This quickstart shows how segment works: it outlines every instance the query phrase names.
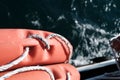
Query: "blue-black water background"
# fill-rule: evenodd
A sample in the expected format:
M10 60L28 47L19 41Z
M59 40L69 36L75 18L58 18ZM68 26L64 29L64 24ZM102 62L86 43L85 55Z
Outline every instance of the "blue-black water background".
M51 31L62 35L68 39L71 43L73 46L73 50L72 63L77 66L91 63L93 58L100 57L112 58L112 52L109 43L110 37L111 39L114 35L119 34L120 30L120 0L0 0L0 27L3 28L18 28L33 29Z

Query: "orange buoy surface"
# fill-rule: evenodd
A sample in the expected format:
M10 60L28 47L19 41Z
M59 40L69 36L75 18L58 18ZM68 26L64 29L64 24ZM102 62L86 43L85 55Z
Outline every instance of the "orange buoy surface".
M24 72L19 72L13 75L10 75L11 74L9 73L14 71L2 72L1 71L0 76L2 76L0 79L1 80L80 80L80 75L76 69L77 68L75 68L69 64L54 64L56 65L52 65L44 66L44 69L41 68L41 70L38 70L38 68L35 67L37 66L32 66L30 67L34 69L33 70L24 71ZM46 68L50 70L53 75L52 76L49 72L45 71ZM8 77L4 79L1 78L4 77ZM6 75L6 73L9 74L9 75ZM15 70L18 71L19 71L19 70ZM19 68L21 69L23 68ZM27 67L26 68L27 70ZM36 71L35 69L36 68ZM24 70L21 70L22 71Z
M55 34L51 32L44 31L38 30L37 30L19 29L0 29L0 66L5 65L19 58L20 57L22 57L26 47L29 47L29 49L28 53L24 59L18 64L14 66L14 68L26 66L35 65L40 65L49 64L60 63L68 61L72 53L72 47L70 43L65 38Z
M68 63L71 57L73 48L69 41L64 37L58 34L51 32L38 30L22 29L0 29L0 70L0 80L80 80L80 75L76 68Z

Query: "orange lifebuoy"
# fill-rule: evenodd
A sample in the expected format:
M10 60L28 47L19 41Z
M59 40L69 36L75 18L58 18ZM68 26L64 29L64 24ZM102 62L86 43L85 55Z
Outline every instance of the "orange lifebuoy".
M0 65L4 65L14 60L19 57L23 54L24 50L25 47L29 47L30 49L29 53L28 54L25 58L25 59L21 61L21 63L13 67L15 68L24 66L33 65L38 65L51 64L64 62L68 60L68 56L72 55L71 54L71 53L68 48L68 47L63 40L62 40L58 37L56 37L48 39L48 36L49 38L52 33L53 35L53 33L45 31L35 30L19 29L1 29L0 32L0 50L1 52L0 57L1 55L0 60ZM49 42L50 49L47 49L44 43L36 37L31 35L35 35L35 34L42 37L43 39L47 40L48 44ZM70 43L69 44L72 51L72 47ZM30 37L32 36L33 38Z
M80 80L80 76L76 69L71 65L67 63L71 57L72 53L72 46L68 40L64 37L58 34L51 32L38 30L22 29L0 29L0 52L1 50L0 57L0 80L30 80L28 79L35 80L40 80L38 79L45 80L66 80L64 79L71 80ZM41 71L38 71L39 70Z
M49 71L50 69L53 75L54 79L55 80L80 80L80 76L78 72L74 67L69 64L54 64L56 65L52 65L44 66L44 67L49 69ZM9 76L7 76L8 77L2 80L54 80L50 78L52 77L51 76L47 71L46 72L44 68L44 70L40 70L36 69L37 70L32 70L24 72L21 72L20 74L20 72L16 74ZM6 72L0 73L0 76L4 77L2 76L7 77L5 76L7 72L8 73L9 73L12 71L10 71ZM0 79L1 80L1 77Z

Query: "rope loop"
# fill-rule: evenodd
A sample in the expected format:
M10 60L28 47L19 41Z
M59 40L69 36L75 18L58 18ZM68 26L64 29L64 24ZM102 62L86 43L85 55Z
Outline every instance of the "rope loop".
M30 35L29 38L35 38L41 41L45 44L45 49L46 47L49 51L50 47L50 46L47 40L38 34L32 34L34 35Z
M50 39L54 37L58 37L59 38L67 45L69 52L70 56L69 54L68 60L69 62L72 56L72 48L69 41L64 37L61 35L53 33L54 34L50 34L49 37L48 35L46 39Z

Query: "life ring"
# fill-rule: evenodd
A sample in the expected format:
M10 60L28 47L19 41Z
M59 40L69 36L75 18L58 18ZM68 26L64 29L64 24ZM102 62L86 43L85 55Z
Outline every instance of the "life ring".
M35 80L40 80L38 79L45 80L80 80L80 75L74 67L68 63L71 57L73 48L69 41L64 37L58 34L51 32L38 30L20 29L1 29L0 32L0 52L1 50L0 57L0 80L30 80L28 79Z
M52 65L42 66L43 67L36 66L23 67L12 71L8 71L0 73L1 78L0 79L1 80L80 80L80 76L79 73L72 65L68 64L54 64L56 65ZM46 68L50 70L51 71L53 75L52 75L46 71ZM28 69L26 71L22 70L24 69ZM24 72L19 72L19 71L23 71ZM14 72L15 74L12 73ZM31 67L31 69L29 68ZM15 72L16 70L16 74Z
M1 50L0 59L0 66L8 64L18 58L22 56L23 56L24 51L25 47L29 47L30 49L28 55L26 55L25 59L20 62L20 63L16 65L11 69L14 69L20 67L34 65L43 65L59 63L66 62L69 60L72 54L72 47L69 41L63 37L61 38L60 38L61 36L57 34L51 32L38 30L19 29L0 29L0 52Z

